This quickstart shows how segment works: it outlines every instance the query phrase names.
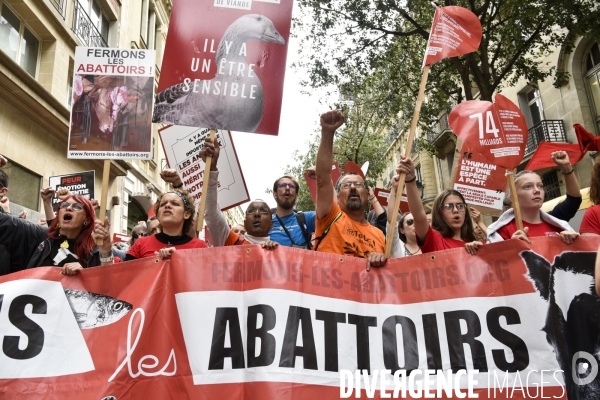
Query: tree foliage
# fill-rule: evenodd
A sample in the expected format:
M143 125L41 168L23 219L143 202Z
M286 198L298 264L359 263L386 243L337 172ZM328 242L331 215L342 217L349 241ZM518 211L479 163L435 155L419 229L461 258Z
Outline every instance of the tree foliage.
M389 115L412 115L421 77L421 65L435 8L426 0L299 0L304 16L296 21L305 34L302 38L303 60L299 67L309 70L309 79L304 83L310 87L322 87L327 85L361 87L360 91L380 91L384 93L376 96L387 101L382 106ZM427 99L422 111L420 124L426 134L442 111L451 108L451 104L472 99L478 92L481 99L491 101L494 93L505 87L512 86L522 77L533 83L552 77L556 72L555 67L544 62L545 57L558 49L554 46L563 45L563 51L569 51L577 34L600 37L599 20L599 7L596 0L540 0L531 2L519 0L446 0L443 5L458 5L471 10L480 20L483 30L483 39L477 52L445 60L432 66L426 92ZM403 121L401 128L406 129L411 120ZM562 72L557 79L565 79Z

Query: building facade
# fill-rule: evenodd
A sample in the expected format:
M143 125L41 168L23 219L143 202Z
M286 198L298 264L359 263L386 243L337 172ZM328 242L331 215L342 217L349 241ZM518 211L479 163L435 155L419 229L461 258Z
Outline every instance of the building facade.
M514 87L503 89L501 93L519 106L526 119L529 130L529 135L524 159L517 169L523 170L541 141L564 143L578 143L573 124L580 124L595 135L600 135L600 53L599 44L588 38L583 37L576 40L574 50L567 54L563 48L557 48L546 61L560 72L557 76L569 78L549 79L542 82L528 82L521 78ZM417 168L417 179L421 184L422 197L426 208L431 208L431 204L438 192L453 187L455 170L458 160L457 138L452 132L448 124L448 112L440 117L434 128L434 133L427 135L426 140L437 149L437 154L433 157L425 152L413 153L412 157ZM537 171L542 177L544 183L546 201L564 195L566 191L561 172L557 167ZM404 154L407 134L403 133L390 145L385 155L388 165L381 179L381 184L386 185L391 178L400 154ZM589 186L591 169L596 159L597 153L589 153L575 167L575 173L583 189Z
M0 0L0 152L10 161L4 169L10 177L9 200L17 207L21 206L30 211L30 219L37 219L42 211L39 190L48 185L48 178L52 176L94 170L96 197L100 198L103 160L82 160L66 159L75 47L79 46L155 49L157 54L156 67L156 81L159 77L171 9L173 0ZM158 174L166 167L165 156L157 133L160 126L153 125L152 160L111 161L107 210L114 232L127 234L138 221L146 220L149 207L167 187Z

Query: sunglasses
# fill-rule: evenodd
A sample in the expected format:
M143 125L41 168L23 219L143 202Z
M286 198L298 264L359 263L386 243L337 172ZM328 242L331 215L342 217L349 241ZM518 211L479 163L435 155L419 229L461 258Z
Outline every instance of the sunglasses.
M75 211L80 211L84 209L84 204L80 203L72 203L64 202L60 204L59 208L62 209L66 209L70 207Z
M406 225L408 226L412 226L414 223L414 219L408 219L406 220L405 221Z

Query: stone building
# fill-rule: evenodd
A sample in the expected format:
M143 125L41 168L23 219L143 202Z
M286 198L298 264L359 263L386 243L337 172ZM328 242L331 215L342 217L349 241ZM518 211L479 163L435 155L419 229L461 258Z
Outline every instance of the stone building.
M542 82L526 82L523 78L513 87L504 89L501 93L517 104L525 116L529 130L529 136L524 159L517 169L522 171L541 141L564 143L577 143L573 124L579 123L595 135L600 135L600 45L585 37L576 40L574 50L567 54L563 48L557 48L546 61L560 72L559 76L569 76L560 80L548 79ZM453 186L453 169L457 163L459 149L456 148L456 137L449 128L447 112L440 117L434 128L434 133L427 135L426 140L437 149L437 156L432 157L425 152L413 153L412 157L417 168L417 179L421 184L422 197L426 208L430 208L433 200L440 191ZM545 188L546 201L565 194L564 180L557 167L537 171L542 177ZM390 145L385 155L388 165L381 178L381 182L386 186L392 176L400 154L404 154L407 133L402 133ZM590 173L597 154L589 153L575 167L575 173L583 189L589 185ZM578 226L579 221L572 221Z
M103 160L82 160L66 159L75 46L156 49L156 77L158 81L169 20L173 0L0 0L0 151L10 162L4 169L11 179L9 197L15 207L21 206L29 210L31 219L37 219L41 210L39 190L48 185L48 177L83 171L96 170L95 197L100 198ZM114 232L127 234L138 221L146 220L148 208L167 187L158 175L166 165L164 153L157 134L159 126L153 125L152 160L111 161L107 210Z

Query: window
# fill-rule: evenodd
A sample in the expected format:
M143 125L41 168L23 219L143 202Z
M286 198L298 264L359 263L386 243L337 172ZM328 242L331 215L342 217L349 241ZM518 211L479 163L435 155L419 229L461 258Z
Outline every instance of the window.
M32 76L36 76L40 47L40 42L31 31L27 28L22 20L5 4L0 2L1 11L0 12L0 49L16 62Z
M142 0L142 18L140 26L140 36L144 45L148 49L156 49L156 15L151 5L149 0Z
M596 128L597 132L600 132L600 47L598 43L594 43L589 52L586 58L586 65L585 80L590 99L590 105L596 121Z
M41 180L41 176L38 175L20 165L9 160L3 170L9 176L9 191L7 195L11 203L17 204L24 207L34 210L39 210L39 195Z
M109 20L99 4L94 0L75 0L73 23L72 29L84 45L92 47L108 47Z
M541 100L541 96L539 90L528 85L522 92L518 94L520 107L525 117L528 127L531 128L544 120L543 106Z
M545 195L544 197L544 201L548 201L561 196L560 187L556 171L550 171L542 176L542 181L544 188Z

